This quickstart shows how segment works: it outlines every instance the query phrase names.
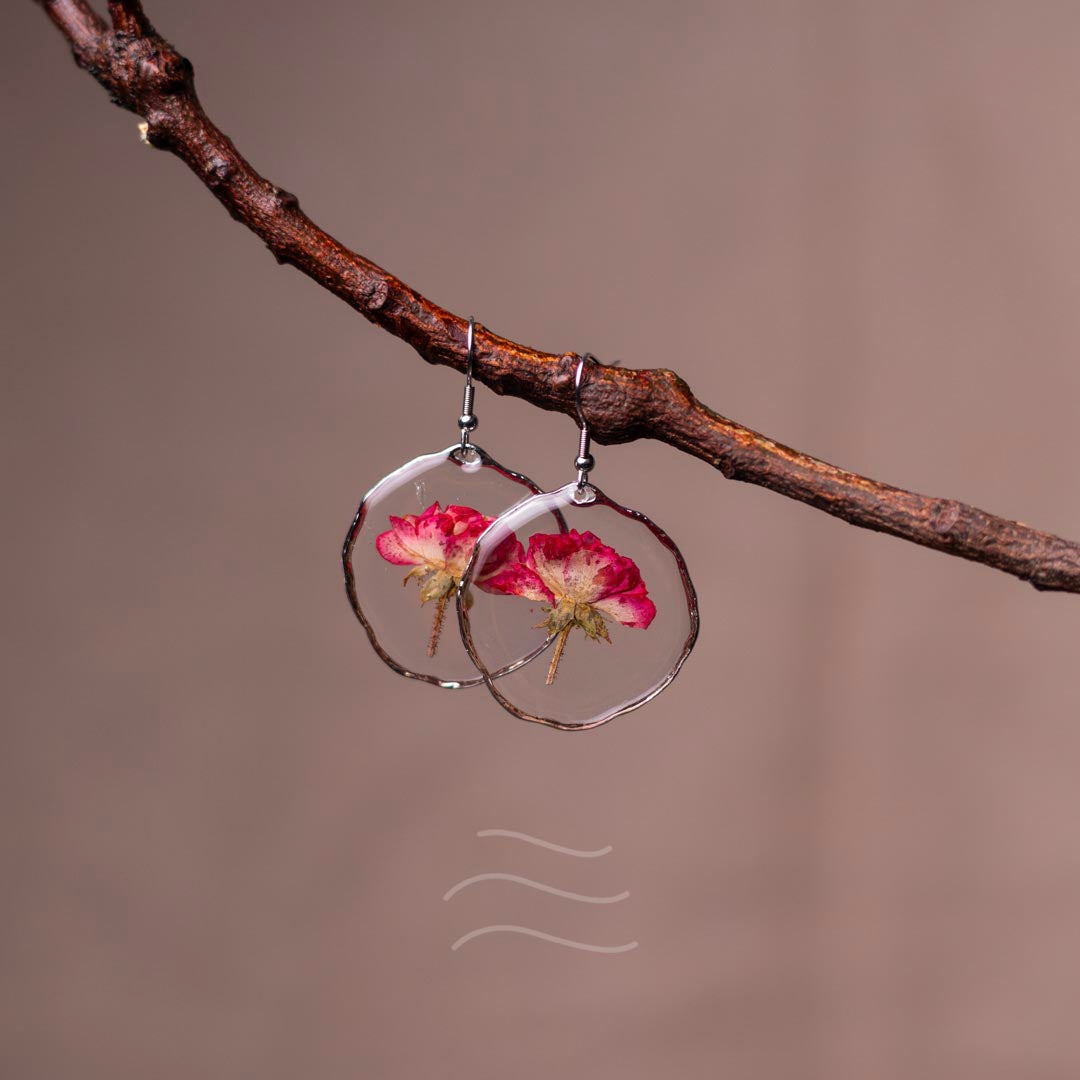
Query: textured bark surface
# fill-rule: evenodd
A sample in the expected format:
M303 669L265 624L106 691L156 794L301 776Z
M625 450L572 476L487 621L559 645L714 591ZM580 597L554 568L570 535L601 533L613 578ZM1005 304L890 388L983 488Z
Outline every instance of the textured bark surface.
M149 143L178 155L234 217L261 237L278 262L292 264L379 326L410 344L425 361L465 370L467 320L443 309L323 231L303 213L295 196L261 177L206 115L195 93L192 65L153 29L137 1L110 0L111 26L82 0L38 0L71 44L76 62L104 86L115 103L145 118ZM853 525L883 532L1007 572L1043 590L1080 592L1080 545L953 500L919 495L841 469L784 446L722 416L698 402L682 378L664 369L636 370L593 365L583 392L583 403L596 441L608 444L654 438L709 463L729 478L757 484L822 510ZM477 327L475 377L497 393L517 396L541 408L575 415L573 384L576 354L544 354Z

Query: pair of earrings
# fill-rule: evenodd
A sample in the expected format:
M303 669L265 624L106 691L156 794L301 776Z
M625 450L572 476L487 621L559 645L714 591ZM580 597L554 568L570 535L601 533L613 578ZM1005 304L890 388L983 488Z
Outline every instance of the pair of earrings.
M345 540L342 556L348 598L379 657L399 674L452 690L485 685L500 704L518 718L565 730L593 728L650 701L674 678L693 647L699 629L696 596L684 560L672 540L647 517L608 498L588 479L594 463L580 396L587 364L599 364L590 353L580 357L574 379L580 435L574 481L546 493L526 476L506 469L470 440L478 422L474 412L475 322L469 319L468 354L459 444L416 458L382 479L363 497Z

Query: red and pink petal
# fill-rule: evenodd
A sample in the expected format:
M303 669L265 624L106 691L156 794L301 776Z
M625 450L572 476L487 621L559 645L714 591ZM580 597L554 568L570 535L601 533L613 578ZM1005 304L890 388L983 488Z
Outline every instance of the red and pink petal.
M643 583L637 589L602 599L593 603L593 607L629 628L647 629L656 615L656 606L648 597Z

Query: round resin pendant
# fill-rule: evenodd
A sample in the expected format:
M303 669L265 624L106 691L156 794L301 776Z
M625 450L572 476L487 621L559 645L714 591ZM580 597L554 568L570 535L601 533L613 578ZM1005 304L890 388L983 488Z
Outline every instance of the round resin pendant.
M498 702L519 718L571 731L595 727L650 701L674 678L695 643L699 622L695 592L682 556L670 538L648 518L613 501L589 483L571 483L555 491L527 498L502 514L477 541L458 592L458 617L465 648ZM551 529L555 518L565 521L566 529Z
M451 689L480 685L484 680L463 647L454 613L455 594L477 539L505 508L541 491L529 478L506 469L477 447L469 444L418 457L382 479L363 498L345 540L342 554L346 588L351 605L379 656L399 674ZM556 533L565 528L554 511L543 515L543 527ZM493 573L498 568L499 549L490 547L485 558ZM476 578L473 593L484 596L487 583L482 575ZM511 660L510 666L527 661L527 652ZM501 672L497 666L491 670L496 678Z

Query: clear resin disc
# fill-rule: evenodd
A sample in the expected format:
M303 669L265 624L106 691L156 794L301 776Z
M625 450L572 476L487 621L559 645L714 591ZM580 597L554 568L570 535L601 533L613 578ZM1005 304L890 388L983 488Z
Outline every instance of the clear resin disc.
M528 498L504 513L478 540L458 593L458 617L465 648L498 702L519 718L573 731L598 726L651 700L674 678L693 646L699 629L696 596L684 562L672 540L645 516L615 503L593 486L572 483L556 491ZM565 520L566 530L549 528L554 517Z
M363 497L344 544L342 555L347 595L375 650L388 665L402 675L453 689L479 685L484 681L462 646L454 609L457 588L477 538L499 513L541 490L526 477L503 468L479 447L454 447L417 458L385 477ZM557 532L566 527L550 512L544 526ZM481 577L474 592L482 596L485 583Z

